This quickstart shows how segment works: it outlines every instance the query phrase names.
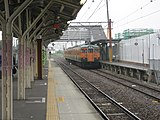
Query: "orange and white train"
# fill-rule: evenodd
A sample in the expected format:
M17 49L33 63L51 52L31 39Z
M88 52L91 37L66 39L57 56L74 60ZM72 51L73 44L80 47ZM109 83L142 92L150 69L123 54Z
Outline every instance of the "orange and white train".
M100 50L99 46L95 45L80 45L82 46L77 46L69 48L64 51L64 55L65 59L72 63L77 65L83 68L99 68L100 66L99 59L100 61Z

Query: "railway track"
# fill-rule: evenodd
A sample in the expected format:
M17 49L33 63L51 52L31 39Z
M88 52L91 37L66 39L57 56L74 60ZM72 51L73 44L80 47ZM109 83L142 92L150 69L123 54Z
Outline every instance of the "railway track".
M127 109L115 100L95 86L90 82L87 80L82 76L67 66L61 62L57 62L59 65L66 73L75 84L82 92L88 99L97 110L101 114L104 119L109 120L142 120L138 117L133 113L129 110Z
M151 86L147 86L141 83L139 83L134 81L128 80L125 78L121 78L118 76L116 76L110 73L106 72L102 70L90 70L91 72L98 75L108 79L122 85L134 90L146 95L152 98L153 99L158 100L156 101L160 102L160 95L159 97L160 93L160 90L152 87Z

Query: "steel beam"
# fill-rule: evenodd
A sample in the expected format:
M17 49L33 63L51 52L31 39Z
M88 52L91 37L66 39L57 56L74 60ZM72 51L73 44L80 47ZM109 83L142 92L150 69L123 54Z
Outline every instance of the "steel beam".
M21 35L18 27L16 24L13 24L13 30L16 36L19 37L22 35L22 33Z
M43 16L48 9L49 8L50 8L53 3L53 0L51 0L47 5L38 16L29 27L28 29L27 27L27 29L23 34L22 38L24 38L27 34L29 32L34 28L32 27L36 27L35 26L38 22Z
M3 25L3 24L5 21L5 19L2 14L0 10L0 21L2 25Z
M23 49L24 45L23 44L23 40L21 39L22 37L22 29L21 25L22 27L21 15L19 15L18 18L19 30L21 34L20 38L19 36L19 41L18 56L18 92L17 97L18 101L20 99L25 99L25 89L23 89L25 85L24 78L23 80L24 75L22 74L24 73L23 70L24 63L24 59L23 55L24 57L23 53L24 55ZM20 0L17 1L20 2Z
M69 2L69 1L66 2L62 0L54 0L54 2L67 5L68 6L75 8L79 8L79 6L75 5L74 4Z
M32 75L36 77L34 78L42 79L42 62L41 64L42 60L41 62L42 54L40 54L38 53L42 51L39 50L42 49L42 42L40 42L40 41L43 41L41 40L39 40L38 39L39 42L38 42L34 40L37 40L38 37L40 35L41 35L44 30L43 28L34 38L32 41L33 43L34 41L36 42L36 46L35 44L36 50L36 54L35 52L34 56L37 56L33 58L33 62L34 61L32 65L32 70L35 71L36 69L36 74L34 74ZM41 44L41 48L40 46ZM40 55L40 57L38 56ZM33 55L33 52L32 53Z
M25 56L24 63L25 63L24 66L24 79L26 83L25 86L27 88L31 88L31 82L29 77L30 75L29 67L30 63L29 61L30 59L29 44L29 33L27 33L27 38L26 36L27 40L25 40L24 45L24 58ZM30 10L26 9L26 18L27 28L29 28L29 20L30 22L29 17L29 11Z
M34 44L32 40L30 45L31 55L30 64L31 62L30 66L31 64L31 70L30 68L31 73L30 77L31 81L34 81L34 69L33 71L34 65Z
M33 39L34 42L38 37L40 35L46 30L42 29Z
M37 42L37 52L38 66L38 77L37 77L40 81L42 78L42 39L38 39Z
M30 35L29 39L32 40L32 39L41 28L43 24L43 22L41 23L40 24L36 29L37 30L33 30L35 31Z
M23 34L22 37L23 40L27 34L28 33L33 29L40 19L41 19L48 9L49 8L50 8L53 3L53 0L51 0L47 5L38 16L33 22L27 29ZM40 53L39 55L41 55ZM42 69L42 68L41 67L41 69Z
M24 40L27 34L28 33L34 28L32 27L36 27L35 26L45 13L50 6L51 8L51 6L53 2L53 0L51 0L48 4L42 11L38 16L33 22L27 29L23 34L21 40L22 38L22 42ZM23 74L24 76L24 73L19 72L19 74ZM24 81L24 77L22 77L22 81ZM24 44L24 43L25 42L21 43ZM22 70L21 70L22 72L24 71ZM23 56L22 59L24 56L23 54ZM24 87L23 89L25 89ZM23 94L23 96L24 96L24 95Z
M1 85L2 91L2 118L1 116L2 120L7 117L7 107L6 109L7 105L6 107L7 103L7 99L6 96L8 92L7 91L7 63L6 58L7 60L6 52L7 48L6 47L6 23L4 20L1 25L2 25L2 85L1 83L2 87Z
M4 62L2 62L3 66L6 66L6 70L4 71L3 69L2 78L6 78L6 80L2 79L3 81L2 90L5 89L7 90L5 91L3 91L3 96L2 103L4 103L4 99L6 104L4 105L2 105L2 120L12 120L13 118L13 97L12 92L13 94L12 76L12 27L14 20L18 17L16 16L20 15L23 11L33 0L26 0L22 3L18 9L16 9L14 13L10 16L9 9L9 7L8 0L6 0L4 1L5 5L5 10L6 20L6 31L3 31L5 36L3 37L3 41L7 42L6 43L6 60L7 64L4 64ZM2 48L4 51L5 47L5 46L3 46Z

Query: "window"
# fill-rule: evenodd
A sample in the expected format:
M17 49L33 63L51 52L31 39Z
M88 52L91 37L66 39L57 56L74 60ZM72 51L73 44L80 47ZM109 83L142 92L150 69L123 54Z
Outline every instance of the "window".
M88 53L93 53L93 49L88 49Z
M88 51L85 49L81 49L82 54L83 53L86 53Z

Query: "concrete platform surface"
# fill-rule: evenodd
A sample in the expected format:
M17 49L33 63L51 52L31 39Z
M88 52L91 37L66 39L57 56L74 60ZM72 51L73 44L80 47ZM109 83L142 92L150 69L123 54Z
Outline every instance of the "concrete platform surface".
M62 68L58 67L54 61L55 60L51 60L50 62L52 69L53 74L52 75L54 76L55 90L54 88L55 92L57 105L58 114L59 116L59 120L104 120L101 117L94 108L91 104L79 90L74 84L68 77L61 69Z
M74 84L62 70L55 62L53 59L50 59L48 63L50 63L44 69L44 76L45 76L43 80L35 80L35 81L31 83L32 87L28 89L26 89L26 99L24 100L17 100L17 79L13 79L13 120L103 120L103 118L99 115L95 109L91 104L79 90ZM0 101L0 120L2 120L2 109L1 98ZM0 96L2 95L1 88L1 79L0 82Z
M114 65L123 67L136 69L143 70L147 71L149 68L149 66L145 64L143 64L145 65L136 63L128 62L124 62L126 61L122 62L117 62L119 61L115 62L114 61L112 62L104 61L100 61L101 63L106 64Z

